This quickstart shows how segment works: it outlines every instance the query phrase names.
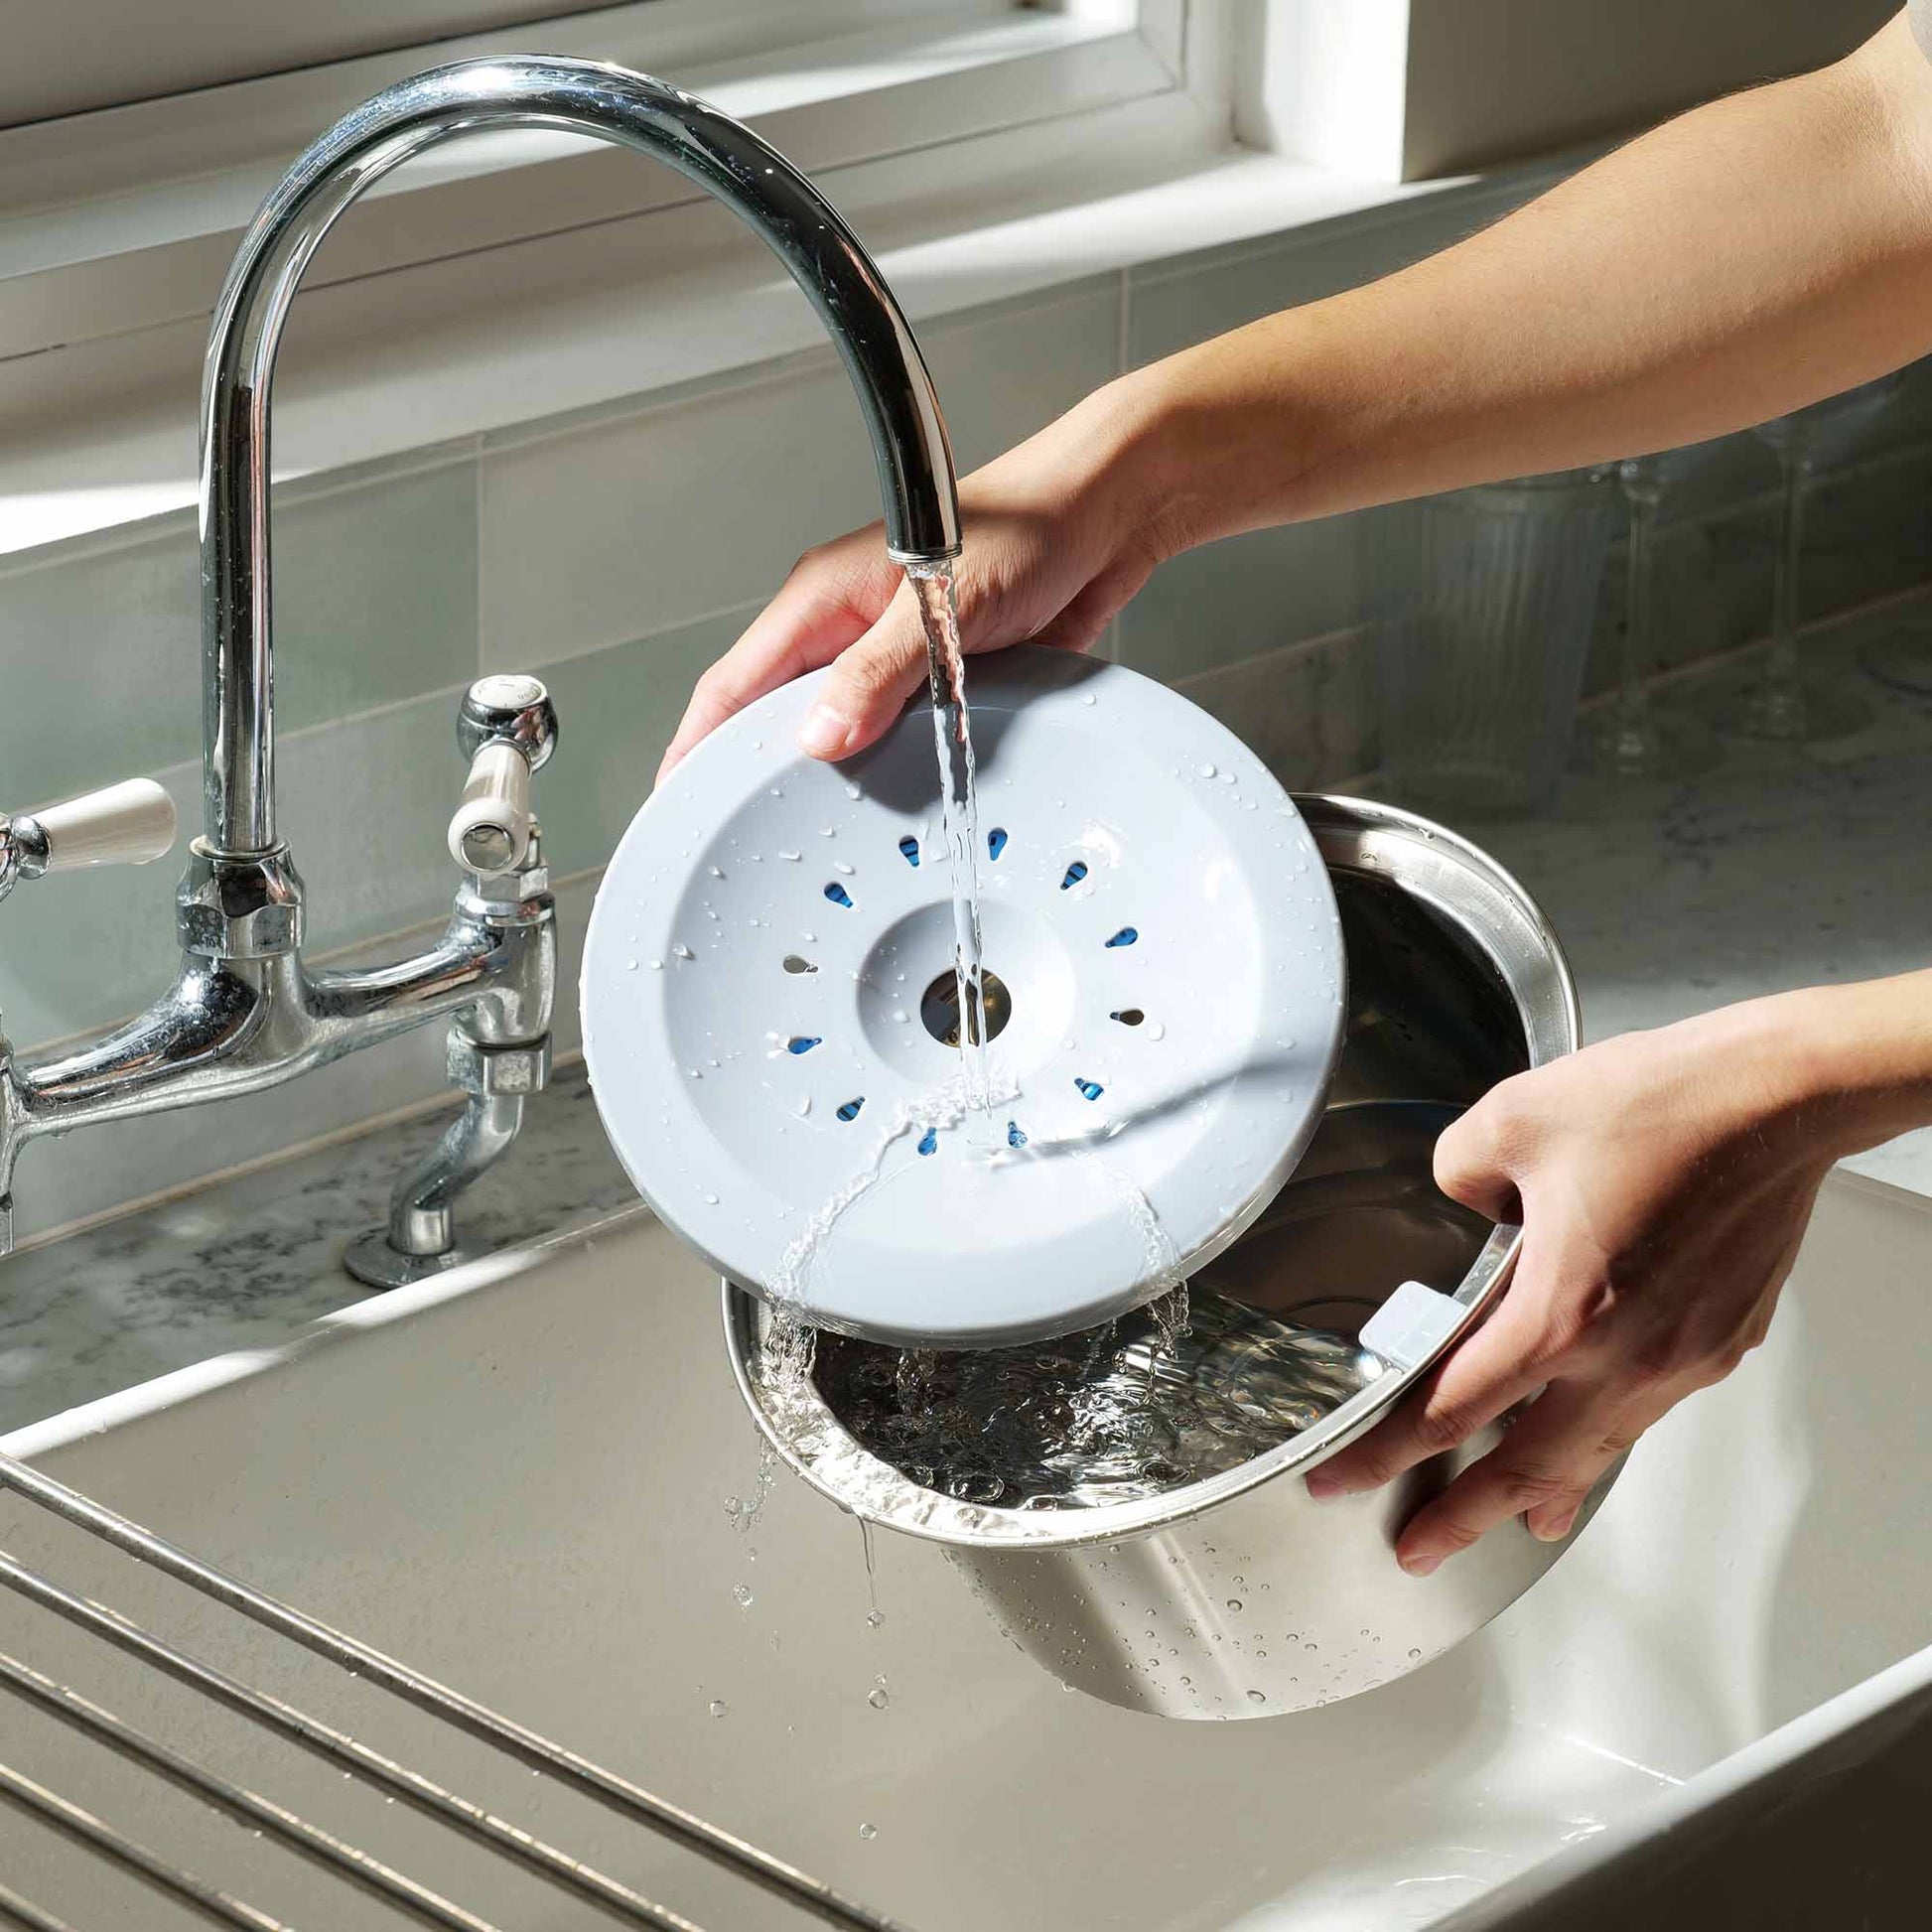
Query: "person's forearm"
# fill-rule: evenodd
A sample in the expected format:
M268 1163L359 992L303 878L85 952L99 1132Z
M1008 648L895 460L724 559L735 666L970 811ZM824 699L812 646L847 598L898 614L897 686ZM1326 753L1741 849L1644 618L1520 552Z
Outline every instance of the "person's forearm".
M1899 19L1844 64L1692 111L1595 164L1489 230L1379 283L1265 320L1137 372L1100 396L1109 436L1130 444L1144 508L1169 551L1233 532L1504 477L1603 461L1726 433L1860 383L1932 349L1932 68Z
M1815 987L1752 1005L1766 1010L1772 1022L1762 1037L1763 1050L1795 1098L1789 1118L1834 1158L1867 1149L1911 1129L1932 1124L1932 970L1847 985Z

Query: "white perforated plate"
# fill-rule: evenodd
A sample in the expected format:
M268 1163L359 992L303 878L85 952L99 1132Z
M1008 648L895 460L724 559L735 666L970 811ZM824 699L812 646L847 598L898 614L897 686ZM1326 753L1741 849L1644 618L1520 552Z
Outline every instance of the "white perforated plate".
M591 921L581 980L585 1041L597 1103L614 1146L648 1204L717 1269L762 1295L788 1283L812 1322L906 1345L993 1345L1078 1329L1136 1307L1243 1232L1287 1178L1316 1126L1341 1038L1345 966L1334 897L1313 840L1283 788L1232 733L1183 698L1125 668L1032 646L972 660L968 691L979 769L984 965L1011 993L1011 1019L988 1048L998 1106L990 1124L928 1126L925 1102L957 1076L959 1056L921 1022L921 996L951 973L952 921L930 714L918 701L878 747L836 767L802 758L793 739L823 674L796 681L750 707L702 744L633 819L606 874ZM820 1239L809 1232L830 1201L851 1196Z

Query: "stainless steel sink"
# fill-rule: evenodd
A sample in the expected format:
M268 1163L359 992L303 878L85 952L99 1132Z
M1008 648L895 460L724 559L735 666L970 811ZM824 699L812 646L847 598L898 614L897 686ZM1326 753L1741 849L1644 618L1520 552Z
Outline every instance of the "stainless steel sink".
M1932 1330L1924 1274L1932 1206L1877 1183L1831 1181L1771 1340L1726 1384L1685 1405L1639 1445L1619 1485L1562 1565L1476 1638L1374 1696L1262 1725L1168 1725L1069 1694L1003 1640L935 1548L880 1539L872 1584L858 1526L782 1473L749 1529L736 1528L725 1498L754 1498L760 1458L718 1338L716 1284L646 1217L469 1268L331 1317L285 1347L221 1359L15 1434L4 1446L228 1568L793 1861L922 1932L1097 1926L1324 1932L1422 1926L1542 1860L1554 1875L1605 1825L1639 1830L1648 1808L1694 1805L1743 1746L1927 1643L1932 1552L1920 1531L1931 1432L1921 1386ZM0 1543L366 1737L478 1791L504 1816L602 1860L703 1924L751 1931L804 1921L674 1848L631 1846L546 1780L487 1762L371 1692L0 1496ZM587 1917L326 1769L308 1768L37 1612L1 1599L7 1647L510 1926L576 1927ZM303 1925L354 1932L396 1920L37 1717L9 1715L8 1756ZM188 1923L9 1815L4 1874L98 1932L166 1932Z

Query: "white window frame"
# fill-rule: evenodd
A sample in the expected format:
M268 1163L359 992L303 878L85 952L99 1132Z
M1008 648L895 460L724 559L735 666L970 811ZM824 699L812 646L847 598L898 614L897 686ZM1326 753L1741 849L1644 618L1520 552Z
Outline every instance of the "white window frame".
M679 80L748 120L813 175L1085 115L1098 116L1160 100L1197 122L1215 89L1190 84L1185 54L1187 0L1066 0L1047 8L997 0L640 0L498 32L426 45L0 131L0 372L10 361L205 319L241 229L295 149L359 99L422 67L479 54L530 51L603 58ZM537 132L455 142L396 171L330 241L304 286L327 288L552 235L670 211L697 199L687 183L597 145Z

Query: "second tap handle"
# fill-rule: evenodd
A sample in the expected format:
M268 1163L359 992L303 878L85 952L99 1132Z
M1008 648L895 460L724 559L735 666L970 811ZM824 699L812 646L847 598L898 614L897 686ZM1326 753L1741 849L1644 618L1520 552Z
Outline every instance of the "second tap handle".
M129 779L14 818L11 830L22 853L22 876L110 864L142 865L165 856L176 840L177 814L169 792L152 779Z
M461 803L449 824L449 845L452 856L461 866L485 877L511 871L521 864L528 848L530 827L530 764L522 752L511 742L499 740L487 743L475 755Z
M542 682L523 674L496 674L478 681L465 696L458 715L458 744L471 765L461 803L449 826L449 850L458 864L484 878L511 872L523 864L531 835L530 777L549 758L556 742L556 716Z

